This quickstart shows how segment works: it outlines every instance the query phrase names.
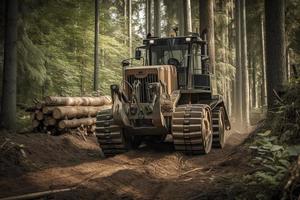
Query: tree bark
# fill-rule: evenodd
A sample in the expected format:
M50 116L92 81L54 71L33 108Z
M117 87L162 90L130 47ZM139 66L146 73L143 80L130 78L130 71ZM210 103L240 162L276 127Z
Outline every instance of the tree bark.
M186 29L187 34L190 33L192 33L193 32L192 27L192 21L191 6L191 0L186 0L186 11L187 15L186 19L187 31Z
M126 33L128 29L128 21L127 12L128 6L127 1L129 0L124 0L124 33ZM127 45L127 39L125 36L124 44Z
M2 126L10 130L15 130L16 126L16 85L17 79L16 81L17 73L17 30L18 8L18 0L7 0L6 3L5 27L4 50L4 59L3 78L2 99L1 104L2 102L1 109L1 126Z
M179 19L178 18L179 24L179 35L182 36L186 35L185 30L186 30L185 26L186 27L185 21L186 17L186 1L183 0L179 0L180 4L177 8L178 9L178 13Z
M275 107L275 98L273 94L273 90L282 91L283 87L287 80L286 69L286 61L285 38L285 0L265 0L265 20L266 42L266 71L267 93L267 101L269 110Z
M152 28L151 24L151 20L152 22L151 17L151 4L152 0L146 0L146 35L149 33L151 33L151 26Z
M92 107L86 106L71 107L65 106L63 107L57 107L54 109L52 114L54 119L58 119L69 118L67 119L86 117L95 117L99 111L111 108L111 106Z
M239 126L242 122L242 85L241 60L241 19L240 4L240 0L235 0L235 24L236 30L235 28L236 36L236 66L235 85L235 108L234 110L236 122Z
M95 0L95 33L94 50L94 91L98 91L99 89L99 43L98 39L99 35L99 0Z
M94 125L96 122L96 118L83 118L79 119L65 120L60 121L58 125L58 126L60 129L69 128L74 128L82 126L80 125L90 126Z
M132 58L132 0L128 0L128 30L129 46L129 57Z
M286 69L287 79L287 83L291 82L290 81L291 75L290 70L291 72L290 67L290 53L289 55L290 48L288 45L286 48Z
M100 106L107 105L111 104L111 99L109 96L91 97L59 97L49 96L45 98L46 105L49 106Z
M199 4L200 28L200 34L207 33L208 52L210 59L210 72L214 74L215 72L215 47L214 28L214 0L199 0Z
M247 51L247 41L246 22L246 9L245 0L241 0L241 49L241 60L242 82L242 104L243 112L242 110L243 118L243 127L248 127L249 124L250 126L250 118L249 113L250 115L249 95L249 81L248 70Z
M264 17L265 16L261 15L261 20L260 18L261 24L261 42L262 60L262 77L261 94L261 105L264 106L266 105L267 101L267 96L266 79L266 63L265 46L265 36L264 21Z
M257 79L256 72L257 74L255 59L254 61L254 56L250 56L251 62L249 59L250 66L252 70L252 91L251 89L252 93L252 108L256 108L258 107L257 94Z
M160 5L160 0L153 0L154 4L154 36L159 37L161 37L161 17L160 14L161 16L160 8L161 10Z

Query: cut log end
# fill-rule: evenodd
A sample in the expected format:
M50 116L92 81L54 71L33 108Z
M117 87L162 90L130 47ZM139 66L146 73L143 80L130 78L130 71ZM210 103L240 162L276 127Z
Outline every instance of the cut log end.
M36 113L36 119L40 121L44 119L44 115L43 112L39 111L40 112Z
M39 127L40 123L38 120L33 120L32 123L32 127L35 128Z

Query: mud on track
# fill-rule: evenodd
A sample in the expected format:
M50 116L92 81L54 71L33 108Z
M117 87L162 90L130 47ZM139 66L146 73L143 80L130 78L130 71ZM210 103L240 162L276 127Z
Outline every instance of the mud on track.
M24 144L25 158L13 152L18 156L11 157L11 149L5 153L1 152L0 167L0 197L4 197L48 190L65 188L77 186L73 191L51 195L55 199L221 199L225 196L230 199L230 194L226 194L227 189L223 185L222 180L229 179L234 176L241 176L250 170L247 164L249 153L241 144L249 135L233 132L228 136L226 148L222 149L213 149L210 154L201 156L187 156L173 151L171 143L166 143L149 147L145 146L136 151L133 151L107 159L101 159L95 137L90 137L87 142L75 136L67 135L56 137L38 134L14 135L2 134L0 145L8 138L16 143Z

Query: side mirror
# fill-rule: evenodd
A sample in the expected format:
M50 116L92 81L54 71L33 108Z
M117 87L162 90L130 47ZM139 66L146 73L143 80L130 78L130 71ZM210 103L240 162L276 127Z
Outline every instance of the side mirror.
M130 65L130 62L128 60L124 60L123 62L122 60L122 67L125 67Z
M136 60L140 60L141 58L141 54L142 54L141 50L137 49L136 48L135 54L135 58Z

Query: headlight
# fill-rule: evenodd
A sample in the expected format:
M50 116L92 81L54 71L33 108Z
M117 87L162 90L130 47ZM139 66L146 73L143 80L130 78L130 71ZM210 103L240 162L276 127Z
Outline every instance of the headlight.
M191 40L191 38L187 37L186 40L186 42L190 42Z
M135 115L137 112L137 108L135 107L130 107L130 111L131 115Z
M119 88L119 86L117 85L112 85L110 86L112 91L117 91Z
M154 44L154 40L150 40L149 42L150 44Z

